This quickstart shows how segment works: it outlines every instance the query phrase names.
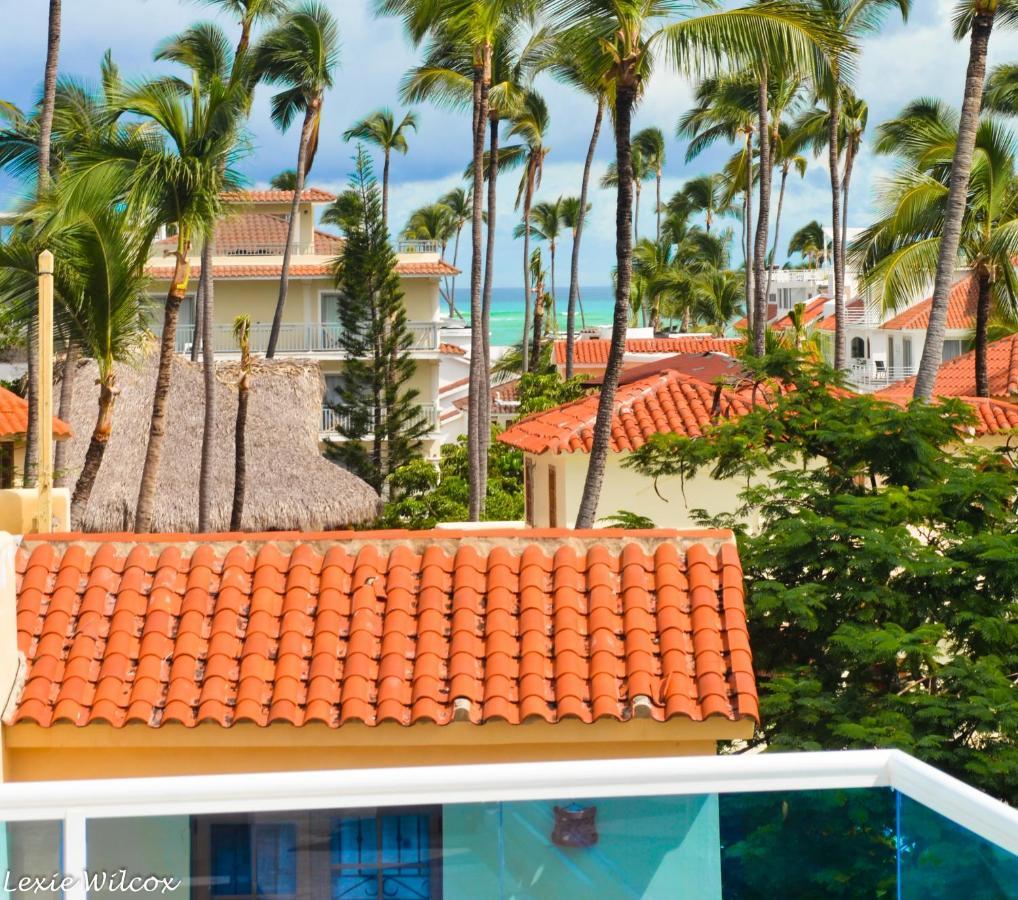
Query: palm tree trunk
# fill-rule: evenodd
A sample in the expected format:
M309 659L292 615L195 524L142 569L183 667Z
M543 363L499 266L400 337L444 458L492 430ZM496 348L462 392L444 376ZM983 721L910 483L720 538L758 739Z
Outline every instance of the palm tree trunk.
M532 158L528 163L527 183L525 188L523 218L524 230L523 259L524 285L524 320L522 350L522 370L524 374L530 371L531 311L532 289L530 265L531 210L533 195L533 169L535 162Z
M585 219L590 173L603 119L604 107L604 96L599 96L593 130L585 161L582 179L577 220L572 249L569 296L567 312L566 379L574 377L575 319L576 308L580 301L579 270L581 238Z
M59 401L58 416L63 422L70 422L73 402L73 395L79 351L77 343L72 339L68 339L63 366ZM54 454L55 486L64 487L68 485L67 458L69 441L56 441Z
M633 227L633 242L636 243L639 239L638 231L639 225L639 217L640 199L642 187L640 181L634 181L634 191L635 195L634 202Z
M768 305L768 296L765 292L766 281L765 276L767 257L772 178L768 86L766 71L759 81L757 90L759 129L758 137L759 155L759 183L760 199L754 249L754 296L755 316L753 336L754 355L760 356L764 355Z
M990 392L988 374L987 353L989 320L992 306L992 284L989 272L981 268L977 273L978 285L978 294L975 333L975 376L977 397L990 397Z
M663 172L659 167L656 172L656 242L660 244L661 236L661 199Z
M235 532L241 531L246 489L246 427L249 399L249 374L243 358L247 355L242 352L242 372L238 388L238 402L235 425L234 491L231 514L230 531Z
M489 102L488 98L491 67L491 47L481 47L482 58L480 66L475 69L473 95L473 158L472 165L473 193L471 281L471 351L469 373L468 414L468 516L473 521L480 521L483 491L479 456L481 423L479 418L482 410L480 399L485 379L483 374L484 350L482 331L482 271L483 251L482 247L484 188L484 145Z
M50 149L55 97L61 29L61 0L50 0L49 8L47 53L44 74L44 89L39 121L37 191L40 198L48 192L51 165L50 158ZM34 487L38 462L38 397L37 338L37 307L34 303L27 329L28 376L27 395L28 410L23 485L27 487Z
M300 201L304 186L307 158L312 130L318 104L310 104L306 112L300 136L295 185L288 224L284 250L279 292L265 355L268 360L274 358L281 328L283 314L286 303L294 233L298 225Z
M175 353L176 331L180 306L185 296L190 272L187 256L191 244L186 230L181 230L178 237L174 274L166 299L163 328L161 336L157 375L154 393L147 449L140 482L135 515L135 532L146 533L151 531L165 432L167 405L172 379L172 364Z
M558 332L558 320L557 301L555 284L556 270L556 257L557 243L555 238L550 239L551 274L551 288L550 292L551 298L551 335L553 340L557 338Z
M200 289L204 297L201 320L204 393L204 416L199 481L198 533L209 533L211 529L211 502L214 478L212 468L216 415L215 401L216 387L213 329L214 309L214 286L212 274L212 241L207 237L203 244Z
M111 367L106 375L100 378L100 386L97 421L86 454L83 466L75 486L71 501L72 529L79 532L82 528L89 499L99 471L112 429L112 417L117 392L115 386L115 373Z
M462 315L457 309L455 305L455 297L456 275L451 276L450 299L450 318L458 317L462 320ZM457 266L460 237L462 228L458 228L456 232L454 243L454 251L453 268Z
M595 523L610 445L613 408L623 363L632 277L633 181L632 176L631 119L636 93L636 83L618 83L616 91L615 136L618 178L616 222L616 255L617 269L616 292L612 337L599 400L587 473L576 523L578 529L591 528Z
M842 218L841 227L843 252L847 261L848 243L849 195L856 153L851 137L847 143L845 153L845 167L842 188Z
M976 13L971 28L970 52L956 148L953 161L929 323L914 390L915 398L930 399L942 359L949 298L957 262L963 219L966 207L974 148L979 122L985 77L988 47L996 12L995 6Z
M772 276L772 271L776 257L779 241L781 219L788 175L788 167L783 165L780 186L778 203L776 211L773 241L769 261L766 283L765 295L769 301Z
M202 268L199 274L199 279L194 301L194 322L190 354L191 362L197 363L200 353L202 334L202 320L204 308L204 267L205 255L203 249L202 258Z
M535 293L532 355L535 362L540 360L541 353L544 324L543 282L538 281Z
M828 142L832 205L832 250L834 273L835 326L834 368L843 370L847 364L847 334L844 261L844 249L840 227L841 219L840 130L840 81L836 74L830 105Z
M479 466L481 481L480 502L480 516L484 516L488 475L488 459L491 437L491 377L490 320L495 262L496 210L500 119L496 116L490 119L489 126L490 134L488 184L488 214L486 260L482 304L482 336L484 355L483 388L480 400L481 409L480 418Z
M388 233L389 185L391 154L390 149L387 146L384 151L382 194L382 220L387 235Z
M744 201L744 244L746 279L746 310L748 330L750 337L754 334L756 317L754 306L755 297L754 286L754 256L752 248L752 232L753 210L752 196L753 174L752 131L747 131L746 140L746 193Z

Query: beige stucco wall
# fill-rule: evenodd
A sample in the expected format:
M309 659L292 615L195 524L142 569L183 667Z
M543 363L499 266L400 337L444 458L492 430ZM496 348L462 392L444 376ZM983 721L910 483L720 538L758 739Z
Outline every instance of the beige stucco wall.
M298 727L282 724L263 727L245 722L228 728L209 723L189 728L173 724L154 729L140 724L117 729L100 723L82 727L64 723L46 729L29 723L3 726L4 774L7 781L278 771L580 759L592 759L714 754L717 741L751 737L754 725L749 719L733 722L715 717L699 723L679 716L666 722L634 719L624 722L606 718L588 725L571 718L555 725L536 720L517 726L498 721L479 726L464 722L442 726L424 722L408 727L389 722L374 727L353 723L334 729L317 723Z
M608 460L597 515L599 520L623 510L639 513L652 519L656 526L684 529L698 527L698 523L689 512L700 507L714 514L734 512L738 505L738 494L744 485L738 480L715 481L704 473L682 483L678 478L657 481L657 491L653 480L621 465L625 454L610 453ZM551 527L548 469L553 466L557 469L558 527L573 527L578 511L590 456L586 453L527 455L534 463L534 527Z

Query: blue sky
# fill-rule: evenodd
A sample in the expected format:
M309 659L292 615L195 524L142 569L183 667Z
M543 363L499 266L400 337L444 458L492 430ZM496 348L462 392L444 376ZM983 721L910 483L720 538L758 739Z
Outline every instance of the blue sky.
M341 188L349 170L352 147L343 143L340 135L355 119L383 105L397 107L400 78L417 59L395 20L374 19L369 0L328 0L342 30L342 64L334 91L326 98L321 147L310 182L334 190ZM954 42L949 29L953 0L915 0L913 19L905 28L889 17L883 33L866 41L855 88L869 102L871 128L916 96L931 95L959 104L968 47ZM208 6L184 0L64 0L61 72L94 79L102 52L109 46L126 76L139 76L158 71L150 56L160 39L201 18L217 18L232 32L233 24ZM419 109L420 131L411 137L410 154L393 162L392 222L398 228L413 207L431 201L458 183L469 156L469 116L424 106ZM26 106L38 95L46 42L46 3L40 0L9 1L0 40L0 97ZM537 82L550 105L551 129L542 198L576 194L595 110L585 100L547 79ZM689 177L716 169L728 153L723 148L685 165L683 145L672 137L677 119L688 106L692 87L687 79L661 69L652 79L634 122L634 129L656 124L670 137L664 191L667 197ZM269 88L262 87L257 96L250 125L253 150L241 166L253 186L264 185L275 172L295 164L298 128L282 135L275 131L268 117ZM614 205L612 192L594 189L592 217L585 238L581 276L587 285L607 285L614 251ZM804 180L790 182L782 226L783 244L794 229L815 217L825 222L830 210L825 161L815 160ZM512 238L516 176L508 175L501 182L496 285L517 285L521 248ZM889 164L865 150L855 169L852 225L867 225L872 188ZM991 47L994 62L1018 61L1018 33L995 33ZM611 133L605 130L598 151L595 180L613 156ZM0 179L0 203L12 203L18 186ZM651 202L643 203L642 231L652 230ZM558 281L567 280L566 265L562 265Z

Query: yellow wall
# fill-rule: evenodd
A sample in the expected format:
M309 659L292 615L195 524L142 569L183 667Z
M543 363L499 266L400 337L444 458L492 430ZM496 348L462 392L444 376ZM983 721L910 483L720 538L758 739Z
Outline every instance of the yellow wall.
M172 724L155 729L140 725L117 729L98 723L84 727L62 724L46 729L28 723L3 727L5 780L9 781L356 768L398 766L714 754L716 740L746 738L753 732L750 721L713 720L697 723L681 718L660 724L651 720L601 721L588 726L571 719L558 724L535 722L515 726L500 722L479 726L461 722L443 726L423 722L408 728L391 722L373 727L352 723L333 730L317 723L298 728L284 724L262 727L245 722L227 729L210 723L190 729Z
M599 520L623 510L635 512L648 517L659 527L687 529L700 526L690 515L691 510L702 508L712 513L734 512L738 505L738 493L745 486L738 480L715 481L704 472L682 483L678 478L658 480L656 488L653 480L621 465L626 454L609 453L597 516ZM558 471L557 492L559 507L557 527L573 527L578 512L590 456L585 453L527 455L534 463L534 527L549 527L551 523L548 468L554 466Z

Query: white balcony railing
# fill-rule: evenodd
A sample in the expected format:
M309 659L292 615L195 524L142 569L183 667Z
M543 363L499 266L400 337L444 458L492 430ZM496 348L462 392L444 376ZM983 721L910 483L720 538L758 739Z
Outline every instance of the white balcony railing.
M335 323L284 323L280 329L276 352L289 355L307 353L345 355L341 342L342 326ZM439 325L433 322L410 322L407 326L413 338L411 352L426 352L437 351L439 346ZM232 326L219 325L213 327L213 345L216 353L238 353L239 349L234 338ZM251 351L256 354L264 353L267 349L271 328L271 323L257 323L252 325L250 335ZM177 328L176 346L177 352L189 352L195 339L195 325L182 325Z
M321 429L322 434L340 438L337 432L338 428L349 425L349 415L330 407L323 407ZM438 412L436 406L432 404L417 404L422 416L429 426L429 434L438 431L439 421Z
M437 254L441 252L441 242L433 240L400 240L397 247L399 253L408 254Z
M847 373L847 378L850 385L860 392L865 393L871 393L916 375L916 365L900 366L888 366L875 360L856 360Z

